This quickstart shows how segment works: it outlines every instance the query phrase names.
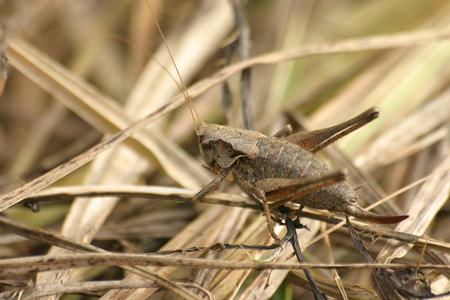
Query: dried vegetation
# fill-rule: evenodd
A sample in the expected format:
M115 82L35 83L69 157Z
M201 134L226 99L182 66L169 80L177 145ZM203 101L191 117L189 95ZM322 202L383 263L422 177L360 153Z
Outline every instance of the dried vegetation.
M139 253L206 247L219 243L262 245L272 243L262 216L236 186L226 184L221 192L206 199L211 204L193 204L189 199L214 177L202 168L193 126L184 99L173 79L175 72L144 0L80 1L1 1L1 50L9 61L1 60L0 139L0 229L0 251L1 297L20 297L25 300L44 295L55 300L60 293L116 299L157 299L170 297L232 299L310 299L309 288L289 246L279 252L271 266L251 261L247 253L260 260L275 252L237 249L210 252L195 251L172 255L133 255ZM385 199L385 203L374 210L384 214L409 214L410 218L396 226L378 226L353 220L370 255L378 263L399 263L411 265L447 265L447 268L422 268L435 294L450 291L449 242L450 138L450 20L450 3L444 0L314 1L249 1L244 6L251 31L251 58L222 68L223 47L236 37L233 13L227 1L172 1L148 1L163 29L179 69L204 122L222 123L220 84L229 79L234 99L231 124L241 128L239 71L252 66L252 94L256 130L266 133L274 132L288 122L312 129L339 123L373 106L379 106L382 117L320 154L337 168L348 168L363 206ZM371 267L356 249L347 230L333 224L328 212L314 212L301 220L311 231L297 230L309 266L328 265L312 271L319 288L329 296L347 299L378 299L370 283ZM33 212L18 203L31 196L38 202L28 202L33 209L39 202L40 212ZM346 264L336 269L329 268L333 263Z

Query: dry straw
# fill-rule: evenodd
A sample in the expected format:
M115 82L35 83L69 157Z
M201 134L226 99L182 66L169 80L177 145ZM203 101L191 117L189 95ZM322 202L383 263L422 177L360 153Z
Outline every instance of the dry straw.
M289 246L277 251L273 262L252 262L249 257L263 261L274 251L233 249L221 252L187 251L182 255L144 255L140 253L213 246L218 243L264 245L271 243L262 215L237 188L206 197L205 204L191 204L191 197L214 176L202 168L185 99L174 82L175 71L145 1L62 2L46 1L5 1L2 17L1 47L9 62L8 75L2 66L0 87L5 84L0 114L1 212L0 227L2 283L14 286L2 290L1 297L57 299L60 294L97 292L105 299L158 297L160 293L174 293L181 298L268 299L276 293L303 299L311 296L300 268L310 268L320 289L327 295L347 299L373 299L377 297L369 282L370 268L418 267L429 279L434 293L449 291L448 235L445 205L450 190L449 131L450 34L448 1L394 1L333 2L327 1L251 1L243 6L251 31L250 58L223 68L217 66L225 43L235 36L233 11L228 0L212 1L149 1L201 118L210 123L221 123L219 86L228 79L235 99L239 97L239 73L251 66L255 129L268 134L281 128L288 120L314 129L336 124L373 106L380 106L381 118L324 152L323 157L338 168L349 168L352 185L360 188L361 203L372 204L383 198L385 203L376 208L377 212L410 214L410 218L395 228L353 221L376 265L366 263L353 244L346 230L339 229L341 217L308 210L302 221L311 231L297 230L308 264L298 265ZM33 213L17 204L29 197L41 203L41 212ZM232 108L232 124L242 124L238 106ZM124 272L107 266L119 266Z

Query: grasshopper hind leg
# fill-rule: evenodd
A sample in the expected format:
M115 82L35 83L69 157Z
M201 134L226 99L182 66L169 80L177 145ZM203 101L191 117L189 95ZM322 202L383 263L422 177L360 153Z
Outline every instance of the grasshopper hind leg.
M258 206L263 206L263 210L268 226L268 230L278 245L281 241L274 231L272 224L271 212L285 205L286 203L304 195L345 180L346 176L346 171L338 171L321 176L317 178L305 179L271 178L261 179L254 183L251 183L247 181L240 182L242 190L252 197L256 201Z
M257 206L262 206L265 218L266 218L267 225L269 232L274 240L276 244L280 245L281 244L281 240L275 232L272 223L271 215L270 211L269 206L265 197L265 194L263 190L259 189L250 183L246 181L241 183L241 188L249 195L254 199L257 204Z
M273 137L280 138L280 139L283 138L292 134L292 126L289 124L288 124L285 126L273 135Z

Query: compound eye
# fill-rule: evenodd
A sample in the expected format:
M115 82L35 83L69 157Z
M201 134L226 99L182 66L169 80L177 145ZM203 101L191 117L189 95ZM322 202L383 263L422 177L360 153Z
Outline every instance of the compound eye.
M200 152L202 157L204 161L207 165L207 167L212 168L213 168L215 164L214 153L215 152L213 148L209 143L205 142L201 142L200 145Z

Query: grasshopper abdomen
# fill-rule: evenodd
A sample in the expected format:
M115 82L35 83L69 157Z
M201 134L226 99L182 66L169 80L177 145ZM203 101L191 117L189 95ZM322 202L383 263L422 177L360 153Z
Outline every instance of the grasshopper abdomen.
M260 137L258 143L259 156L255 159L251 159L247 157L242 157L237 161L233 167L233 172L240 183L244 182L248 182L252 184L271 178L286 179L294 179L296 180L318 178L324 175L332 173L332 169L325 163L316 156L300 147L285 140L269 137ZM331 186L316 190L299 197L292 195L283 199L283 202L293 202L318 209L324 209L334 211L342 211L340 202L333 200L340 199L356 199L356 195L346 182L342 182ZM270 198L270 190L265 191ZM274 199L274 205L280 199Z

